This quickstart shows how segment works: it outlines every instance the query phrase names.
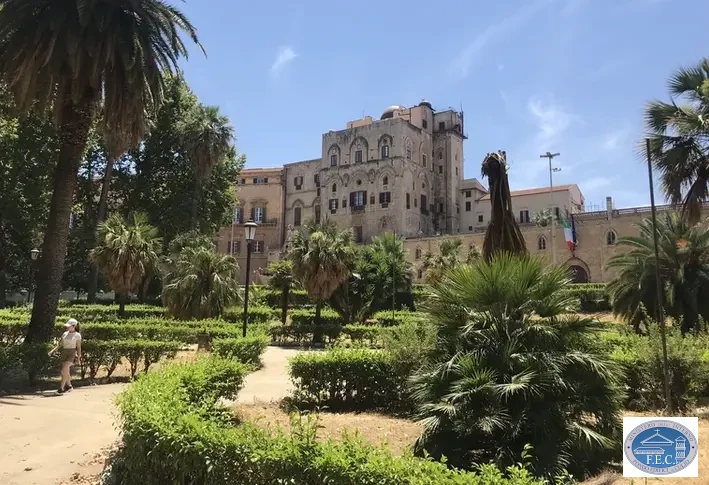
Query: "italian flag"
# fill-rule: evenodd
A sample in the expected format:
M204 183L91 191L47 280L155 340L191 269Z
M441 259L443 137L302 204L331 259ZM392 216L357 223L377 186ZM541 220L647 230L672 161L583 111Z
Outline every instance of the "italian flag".
M564 235L568 249L573 253L575 249L576 245L575 229L573 226L573 215L571 223L569 221L564 215L560 214L561 225L562 225L564 231Z

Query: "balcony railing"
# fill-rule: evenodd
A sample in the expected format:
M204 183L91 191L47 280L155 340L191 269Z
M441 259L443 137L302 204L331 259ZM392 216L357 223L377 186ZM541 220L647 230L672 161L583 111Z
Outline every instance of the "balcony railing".
M350 209L351 213L364 213L365 211L365 206L363 205L361 206L351 206Z

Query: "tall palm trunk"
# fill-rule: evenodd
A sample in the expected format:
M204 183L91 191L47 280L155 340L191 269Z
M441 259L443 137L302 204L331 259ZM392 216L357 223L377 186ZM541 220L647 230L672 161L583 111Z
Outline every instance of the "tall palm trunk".
M282 290L281 301L281 321L283 325L286 325L289 300L289 294L290 286L284 286Z
M195 184L193 190L193 194L191 203L190 218L190 227L195 230L199 230L198 217L198 212L202 191L202 180L198 176L195 180Z
M42 248L42 255L37 273L36 290L32 314L26 338L27 343L50 341L53 334L66 254L72 205L76 186L78 169L84 152L91 123L93 106L95 96L94 92L87 92L82 100L76 104L68 100L63 108L63 122L59 130L60 149L54 177L53 190L48 220Z
M99 236L98 229L99 224L105 220L107 205L107 200L114 163L114 159L109 157L106 164L105 173L98 205L95 231L94 242L94 246L98 244L98 240ZM91 269L89 277L87 292L87 303L95 303L98 283L98 268L95 263L91 263Z

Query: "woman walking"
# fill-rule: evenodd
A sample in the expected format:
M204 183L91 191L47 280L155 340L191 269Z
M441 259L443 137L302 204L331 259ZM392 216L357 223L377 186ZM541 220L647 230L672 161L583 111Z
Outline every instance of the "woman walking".
M60 349L61 378L60 385L57 393L62 394L72 390L70 370L75 361L79 364L81 357L81 335L75 328L79 325L76 319L70 318L64 325L66 330L57 344L49 353L50 356Z

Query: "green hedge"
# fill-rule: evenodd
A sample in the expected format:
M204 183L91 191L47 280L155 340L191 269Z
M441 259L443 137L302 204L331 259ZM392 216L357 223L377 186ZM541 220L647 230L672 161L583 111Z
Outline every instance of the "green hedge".
M333 410L363 411L380 409L395 410L401 407L406 376L397 375L392 357L384 351L365 349L334 349L323 352L310 352L297 355L290 360L289 373L294 386L294 399L298 402L328 407Z
M291 290L289 293L289 308L302 308L308 306L314 305L305 290ZM281 290L269 289L264 290L264 298L267 306L273 309L281 309Z
M579 311L592 313L595 312L606 312L611 310L611 308L605 284L574 284L564 291L579 299Z
M265 336L256 336L256 337L221 339L214 340L212 344L212 350L218 355L225 358L234 359L242 363L256 367L261 367L261 357L269 343L269 339Z
M344 326L337 324L333 324L317 325L313 323L283 325L274 323L269 327L268 331L273 342L279 345L290 344L304 344L313 342L316 331L322 333L324 338L324 343L331 344L343 339L348 339L353 343L371 346L379 346L381 331L381 327L369 325L348 325Z
M82 351L81 374L82 379L88 375L93 380L101 368L105 368L108 378L112 375L116 368L124 358L128 361L130 366L131 378L135 378L141 365L143 372L147 372L151 366L164 358L173 358L180 348L179 343L170 341L133 340L100 341L94 340L84 340L82 344Z
M636 410L658 409L665 407L663 361L659 332L656 328L654 333L649 336L613 334L604 337L607 346L612 347L611 357L625 368L626 375L626 383L628 398L627 407ZM670 384L674 409L685 410L691 409L699 402L709 398L709 337L705 335L698 337L690 336L682 337L676 329L671 329L667 337L668 359L670 370Z
M79 322L86 321L107 321L119 319L118 313L119 305L105 305L95 304L91 305L81 304L74 304L67 306L59 306L56 317L60 320L65 320L69 318L76 318ZM163 318L167 315L165 308L145 305L126 305L124 318L139 318L143 319L150 318Z
M269 323L274 320L280 320L280 312L279 310L266 307L253 307L249 306L249 315L248 324L264 324ZM243 321L243 308L231 308L226 310L222 316L223 319L229 322L239 323Z
M289 312L289 314L292 324L297 326L300 325L315 324L315 309L297 309ZM325 325L342 325L345 323L340 315L332 309L322 307L320 324Z
M420 312L402 311L397 311L393 313L391 310L377 312L372 318L377 321L377 324L384 326L394 326L399 324L419 321L425 318L425 314Z
M219 404L220 398L234 399L248 370L242 365L231 360L207 359L191 365L174 364L140 378L119 399L120 420L124 445L111 466L117 483L140 483L144 485L160 485L176 483L198 483L207 485L231 485L239 483L254 485L288 484L293 485L432 485L436 484L467 485L542 485L524 470L510 469L506 480L494 466L483 467L480 475L447 469L443 464L417 459L408 454L400 458L351 437L338 442L318 442L313 439L316 428L305 425L292 434L272 433L250 424L233 425L233 420Z
M133 319L110 322L80 322L79 330L85 340L137 340L144 339L180 342L186 344L197 344L199 334L206 332L213 338L236 338L242 335L241 325L217 320L185 321L162 319L153 319L145 320ZM0 342L19 342L24 336L27 329L27 320L14 321L0 320ZM266 335L267 327L262 324L249 324L248 329L248 335ZM59 323L55 328L55 335L59 336L64 330L63 324Z

